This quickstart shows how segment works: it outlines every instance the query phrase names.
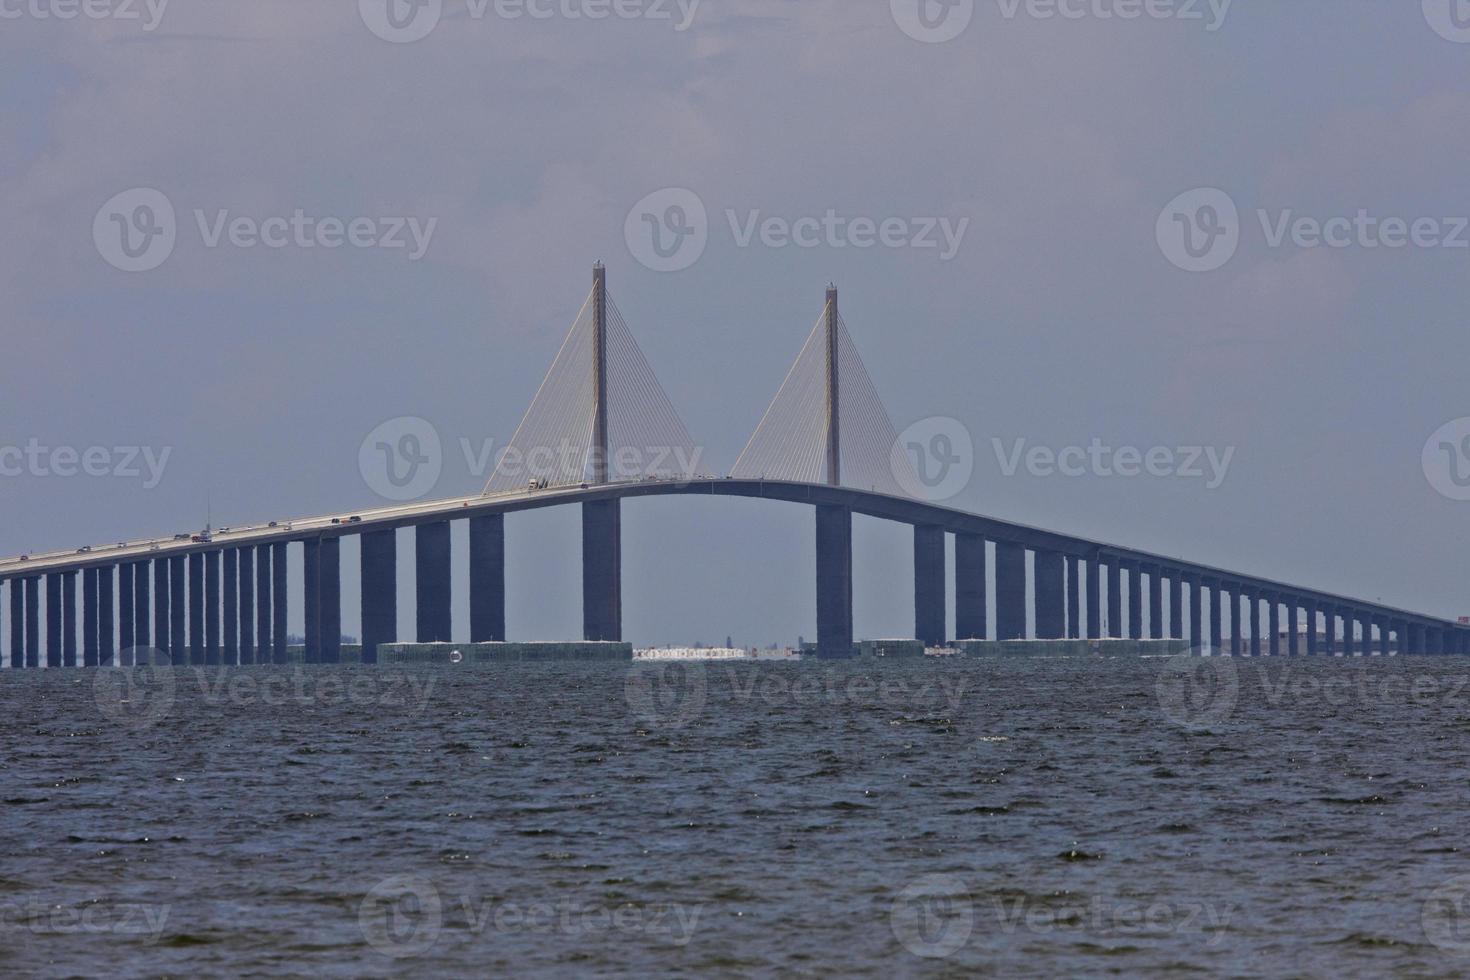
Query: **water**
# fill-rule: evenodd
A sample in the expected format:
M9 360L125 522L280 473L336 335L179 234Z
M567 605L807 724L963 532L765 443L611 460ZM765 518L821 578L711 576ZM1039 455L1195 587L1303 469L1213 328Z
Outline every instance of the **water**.
M813 663L515 666L504 668L262 668L161 672L124 690L118 671L8 672L0 676L4 755L0 775L0 974L226 975L746 974L995 975L1465 976L1470 966L1470 862L1466 862L1470 660L1293 661L964 661L833 665Z

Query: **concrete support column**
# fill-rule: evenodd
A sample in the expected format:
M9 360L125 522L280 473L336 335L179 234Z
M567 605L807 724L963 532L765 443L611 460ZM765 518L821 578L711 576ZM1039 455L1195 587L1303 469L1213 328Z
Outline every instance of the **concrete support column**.
M1122 566L1118 559L1112 558L1107 560L1107 605L1106 636L1113 638L1123 638L1126 634L1123 620L1122 589Z
M25 663L28 668L39 668L41 661L41 639L40 606L41 579L37 576L25 579Z
M850 510L841 506L818 505L816 509L817 647L819 657L851 657L853 644L852 597L852 522ZM588 544L588 527L595 520L584 505L584 600L586 640L615 638L602 635L602 623L591 615L593 601L590 595L598 589L614 593L617 586L589 580L588 555L616 546ZM615 518L598 518L596 522L616 528Z
M1230 656L1239 657L1245 650L1243 645L1245 640L1245 618L1241 613L1241 599L1248 598L1244 587L1237 582L1234 588L1230 589Z
M1066 635L1063 555L1056 552L1037 550L1034 554L1033 564L1036 638L1041 639L1061 639Z
M219 665L222 661L221 638L221 552L216 550L203 555L205 570L205 599L204 597L206 663L210 665Z
M285 661L277 660L272 627L272 567L273 545L263 544L255 547L255 557L256 661L261 664Z
M1218 579L1210 583L1210 652L1218 657L1225 652L1225 603L1220 600L1222 582Z
M78 571L62 572L62 648L63 666L75 668L78 664L77 627L77 589Z
M1025 550L1021 545L1005 542L996 542L996 612L998 640L1026 639L1026 577Z
M1288 604L1287 615L1288 641L1288 656L1297 658L1301 653L1300 635L1302 618L1299 600L1296 596L1287 596L1286 600Z
M915 637L929 647L943 646L946 638L945 530L941 526L927 525L916 525L913 530L914 542L914 585ZM1057 611L1061 614L1062 608L1059 602Z
M1269 656L1278 657L1282 655L1281 636L1280 604L1282 597L1271 593L1268 597L1269 607L1268 625L1269 633Z
M13 579L8 582L10 619L10 669L26 667L25 646L26 648L25 631L26 614L25 609L25 582L21 579Z
M1430 627L1427 632L1427 652L1431 655L1445 655L1444 642L1444 630L1439 627Z
M182 554L169 558L169 624L170 650L174 662L180 664L192 663L191 653L188 649L187 622L187 578L186 559Z
M471 642L504 642L506 638L505 597L505 524L503 514L472 517L469 522L469 544L470 558L469 577Z
M46 660L48 668L59 668L63 665L62 652L62 598L63 590L61 573L49 573L46 578Z
M237 549L226 549L223 555L223 663L231 665L240 664L239 649L239 557Z
M361 592L363 663L376 663L378 645L397 642L397 569L396 530L388 529L365 533L361 537ZM472 520L472 556L474 552L474 526ZM473 558L471 573L473 582Z
M188 593L187 603L188 613L188 640L191 663L198 665L207 664L208 654L206 643L204 616L205 600L205 570L203 553L195 552L187 555Z
M1188 575L1187 580L1190 590L1190 639L1191 647L1195 652L1204 648L1203 581L1198 575Z
M239 625L239 663L243 665L257 664L255 631L254 550L250 545L238 549L239 595L238 603Z
M1338 647L1336 619L1336 608L1325 604L1322 609L1324 622L1323 647L1322 651L1324 656L1335 656Z
M1169 574L1170 591L1171 623L1170 633L1172 639L1185 640L1188 636L1185 625L1184 610L1185 606L1184 583L1182 574L1177 570L1171 570Z
M107 665L115 662L116 652L116 626L114 584L115 574L113 565L97 569L98 603L98 637L97 641L98 665Z
M1072 556L1065 556L1064 563L1068 614L1066 637L1074 639L1082 637L1081 624L1083 619L1078 564L1080 560Z
M1129 591L1128 608L1127 637L1134 639L1142 639L1145 635L1143 621L1142 568L1137 562L1131 562L1126 565Z
M1250 594L1250 613L1252 625L1252 635L1251 648L1253 657L1259 657L1269 653L1268 628L1264 611L1262 607L1263 601L1269 602L1269 596L1261 592L1253 590Z
M1306 640L1306 655L1311 656L1319 655L1318 622L1318 608L1315 602L1308 600L1303 602L1303 608L1307 627Z
M320 539L308 539L303 541L303 565L304 663L314 664L321 662L321 618ZM420 617L421 623L423 614L422 579L420 585ZM420 640L424 641L421 633Z
M1378 640L1378 649L1380 656L1387 657L1391 655L1390 642L1391 624L1389 620L1379 615L1376 619L1378 626L1379 635Z
M446 522L418 525L415 531L417 612L417 642L451 642L451 554L450 523ZM584 626L586 617L587 545L587 507L600 505L584 504ZM617 636L606 636L599 639L617 639Z
M1162 575L1162 570L1159 565L1149 566L1148 572L1149 582L1149 593L1148 608L1149 624L1146 638L1158 640L1166 638L1163 623L1163 591L1161 587Z
M1343 657L1351 657L1360 652L1356 637L1356 627L1357 623L1355 611L1345 606L1342 611L1343 640L1342 649Z
M621 602L621 525L620 500L590 501L583 504L583 576L584 638L589 641L620 641L622 637ZM827 559L836 563L830 569L846 582L845 588L849 639L851 632L851 512L845 508L835 508L841 513L828 519L846 525L845 552L837 540L826 542L839 550L823 558L823 509L819 507L817 516L818 534L818 577L820 582Z
M95 567L83 570L83 641L82 645L83 665L89 667L97 666L99 661L98 646L99 593L98 584L98 571Z
M283 540L272 545L272 637L273 663L284 664L289 659L287 651L289 598L288 589L288 543Z
M1102 563L1096 556L1087 562L1086 602L1087 606L1087 639L1100 639L1103 635L1102 627L1101 594Z
M134 666L140 650L147 650L153 646L153 636L150 617L153 606L150 594L152 582L150 572L150 563L145 560L134 565L133 581L134 603L133 644L130 652L126 652L122 662L122 666Z
M341 663L342 630L341 625L340 543L340 538L331 537L321 540L319 554L320 558L319 573L321 602L320 607L320 627L322 663Z
M981 536L967 533L955 533L955 577L956 639L984 639L988 638L987 623L987 577L985 540Z

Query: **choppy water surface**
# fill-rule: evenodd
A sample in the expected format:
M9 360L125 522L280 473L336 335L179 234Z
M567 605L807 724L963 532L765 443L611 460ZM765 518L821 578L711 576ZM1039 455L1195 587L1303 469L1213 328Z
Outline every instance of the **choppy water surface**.
M1467 735L1470 731L1470 660L1089 661L520 666L498 669L253 668L171 672L23 671L0 674L0 829L0 973L158 975L285 973L317 976L649 972L1052 975L1464 975L1470 972Z

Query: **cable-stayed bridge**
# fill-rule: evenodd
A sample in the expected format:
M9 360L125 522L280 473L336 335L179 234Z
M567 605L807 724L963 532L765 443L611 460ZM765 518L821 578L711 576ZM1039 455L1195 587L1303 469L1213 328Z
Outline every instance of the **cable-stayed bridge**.
M1470 627L1403 609L945 507L904 493L919 484L841 314L835 287L772 401L728 477L712 476L606 288L605 269L597 265L591 291L482 494L235 528L217 533L133 541L112 547L0 559L0 636L9 636L9 667L129 665L138 649L160 650L177 662L244 664L287 661L286 624L291 607L302 604L307 662L338 662L341 652L341 538L360 536L364 659L373 661L378 644L399 640L397 530L413 527L416 612L412 633L420 643L451 640L451 521L469 522L470 641L506 640L504 520L518 511L569 505L581 506L584 639L602 641L622 639L622 500L675 495L756 497L815 508L817 649L820 656L845 657L852 653L852 517L856 513L913 527L915 636L930 646L945 643L950 593L946 572L947 540L953 535L955 639L1178 638L1217 654L1470 654ZM303 575L296 583L287 572L290 549L301 549Z

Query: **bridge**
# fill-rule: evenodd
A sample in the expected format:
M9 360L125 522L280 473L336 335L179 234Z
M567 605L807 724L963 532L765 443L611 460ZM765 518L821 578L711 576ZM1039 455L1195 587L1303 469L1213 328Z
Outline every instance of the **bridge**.
M451 522L468 521L471 642L505 641L505 519L516 512L558 506L581 506L584 640L622 640L621 504L624 499L677 495L750 497L810 506L815 510L817 654L838 659L852 653L852 518L856 514L912 526L915 636L931 647L947 642L947 541L953 536L955 639L1186 638L1195 650L1255 656L1470 653L1470 627L1419 613L942 506L904 493L915 485L906 455L839 311L838 290L829 287L823 311L731 474L718 478L698 471L699 454L607 290L605 268L597 265L588 297L484 491L470 496L230 528L213 533L128 541L113 546L0 559L0 631L8 623L10 668L131 665L141 650L159 650L176 662L230 664L287 663L287 618L293 603L303 604L306 662L333 663L341 659L341 539L360 537L363 659L373 662L377 645L399 640L397 530L413 527L417 642L451 640ZM293 590L286 564L290 548L302 554L303 579Z

